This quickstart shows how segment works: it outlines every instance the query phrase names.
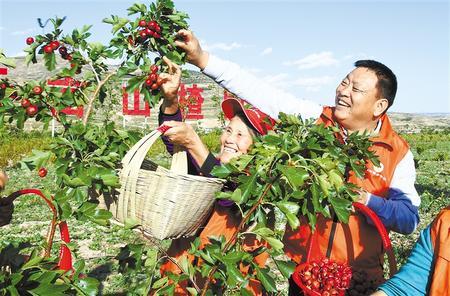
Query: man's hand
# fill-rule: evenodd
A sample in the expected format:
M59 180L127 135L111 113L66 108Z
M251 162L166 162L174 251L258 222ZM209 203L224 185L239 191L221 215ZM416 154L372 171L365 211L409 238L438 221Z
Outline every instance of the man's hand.
M7 177L6 173L5 173L2 171L0 171L0 191L3 190L6 185L7 181L8 181L8 177Z
M181 68L166 57L163 57L163 61L166 63L169 68L169 73L162 73L158 76L164 81L160 87L161 92L164 98L161 108L162 112L166 114L173 114L177 112L178 108L178 91L181 81Z
M208 52L203 51L198 40L191 31L182 29L177 34L178 40L175 41L175 45L185 51L187 55L188 62L198 67L202 70L205 68L208 62L209 56Z
M368 197L368 192L364 190L360 190L359 193L360 193L359 198L357 201L358 202L363 203L361 204L367 205L368 199L369 195Z

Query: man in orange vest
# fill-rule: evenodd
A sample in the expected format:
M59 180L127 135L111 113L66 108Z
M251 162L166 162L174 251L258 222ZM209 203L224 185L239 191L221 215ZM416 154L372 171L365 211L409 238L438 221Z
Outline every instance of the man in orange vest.
M380 291L373 294L374 296L391 295L428 295L433 296L450 295L450 205L440 212L433 222L425 229L421 233L420 237L407 260L398 273L379 288Z
M298 113L303 119L314 118L320 123L327 125L338 125L341 129L340 137L344 140L349 133L367 131L371 133L372 149L378 156L381 164L378 168L372 164L368 164L365 176L362 180L350 175L348 181L358 184L362 189L359 201L369 207L379 216L386 228L404 234L408 234L414 231L419 221L418 208L420 204L420 199L414 186L416 173L412 154L407 143L394 132L386 112L393 103L397 88L397 81L393 72L383 64L370 60L356 61L354 70L347 75L336 88L335 107L323 107L313 102L299 99L262 82L236 64L222 60L202 50L197 38L190 31L180 30L177 45L186 52L188 61L200 68L202 72L233 93L249 102L273 118L277 118L279 113ZM372 278L382 278L383 272L382 243L377 231L365 217L356 214L351 216L348 224L344 225L332 219L319 218L317 224L318 237L312 257L327 256L339 261L347 261L354 268L369 272ZM286 254L297 263L301 263L304 259L310 234L310 227L303 222L301 228L294 230L287 228L284 241Z

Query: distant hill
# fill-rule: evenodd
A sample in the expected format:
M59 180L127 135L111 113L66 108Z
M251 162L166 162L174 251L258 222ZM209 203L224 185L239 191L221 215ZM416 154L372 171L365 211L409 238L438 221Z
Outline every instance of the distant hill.
M395 129L400 132L417 132L425 128L432 128L439 129L450 128L450 113L432 113L430 114L390 112L389 115L393 123ZM185 84L189 86L195 84L204 89L203 96L205 100L203 107L203 112L205 119L192 123L198 123L203 127L210 128L218 125L218 105L211 100L212 96L217 96L221 98L224 90L208 77L200 72L189 70L189 77L182 79ZM50 78L63 68L68 66L70 63L59 58L57 60L57 69L49 73L45 68L42 63L32 64L26 66L24 57L16 57L16 69L9 69L8 77L19 82L30 80L38 80ZM128 116L125 121L126 125L139 126L144 123L144 119L140 117L136 117L132 118ZM148 121L151 126L156 125L157 112L153 111ZM123 121L121 114L122 106L117 106L117 120ZM116 66L111 66L111 70L115 70ZM89 69L85 65L85 70Z

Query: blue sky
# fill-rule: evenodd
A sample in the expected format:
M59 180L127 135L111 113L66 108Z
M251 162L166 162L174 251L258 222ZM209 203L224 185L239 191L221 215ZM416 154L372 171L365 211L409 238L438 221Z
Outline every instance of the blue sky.
M333 104L335 88L342 78L352 70L355 60L370 58L384 63L396 73L399 83L398 93L392 111L418 113L429 112L450 113L450 59L450 40L449 1L436 1L290 1L174 1L177 9L187 12L190 17L189 24L207 50L218 56L238 63L265 81L303 98L313 100L323 104ZM101 23L102 18L112 15L126 16L126 10L134 1L123 0L61 1L46 1L0 0L0 47L10 56L19 55L25 46L25 37L42 33L35 20L39 17L45 19L56 16L68 16L63 27L67 31L85 24L93 24L91 40L107 43L111 36L109 25Z

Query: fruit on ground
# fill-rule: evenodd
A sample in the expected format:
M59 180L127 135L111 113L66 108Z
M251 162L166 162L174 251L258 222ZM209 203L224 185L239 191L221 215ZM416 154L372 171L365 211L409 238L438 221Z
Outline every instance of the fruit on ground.
M41 167L38 172L39 176L42 178L44 178L47 174L47 169L43 167Z

